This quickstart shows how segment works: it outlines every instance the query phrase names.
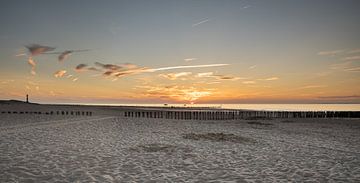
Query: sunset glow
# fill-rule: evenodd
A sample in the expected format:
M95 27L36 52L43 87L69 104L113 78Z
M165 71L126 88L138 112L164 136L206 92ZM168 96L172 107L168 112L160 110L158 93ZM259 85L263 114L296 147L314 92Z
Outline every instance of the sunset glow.
M359 38L360 27L358 5L358 1L275 1L230 1L219 1L149 1L139 1L135 2L115 1L107 3L81 1L61 3L22 1L4 4L1 8L0 53L0 99L24 99L25 94L29 94L32 101L48 103L56 102L93 103L330 103L360 103L360 43Z

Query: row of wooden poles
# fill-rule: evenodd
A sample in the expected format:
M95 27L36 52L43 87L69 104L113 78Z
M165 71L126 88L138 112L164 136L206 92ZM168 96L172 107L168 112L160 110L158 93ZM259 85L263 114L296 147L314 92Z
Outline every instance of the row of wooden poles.
M2 114L37 114L42 115L40 114L51 115L75 115L80 116L78 115L85 116L92 116L93 112L89 111L48 111L44 112L38 111L1 111Z
M125 117L143 118L163 118L168 119L191 120L230 120L237 119L260 118L360 118L360 111L303 111L299 112L289 111L146 111L125 111L124 114Z

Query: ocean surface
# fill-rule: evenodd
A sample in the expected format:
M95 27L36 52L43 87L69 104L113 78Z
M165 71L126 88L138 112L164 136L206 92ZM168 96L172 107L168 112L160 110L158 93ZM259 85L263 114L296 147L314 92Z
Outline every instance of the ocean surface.
M256 110L291 111L360 111L360 104L83 104L86 105L98 105L121 106L135 106L158 107L190 107L188 108L195 107L209 107L213 108L232 109L243 109Z

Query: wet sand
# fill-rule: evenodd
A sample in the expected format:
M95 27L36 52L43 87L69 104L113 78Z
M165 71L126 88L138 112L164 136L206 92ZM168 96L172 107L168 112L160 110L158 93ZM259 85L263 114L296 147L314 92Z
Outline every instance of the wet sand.
M97 113L93 107L95 116L55 116L20 114L0 114L0 182L159 182L286 182L290 181L305 182L360 182L360 119L294 119L210 121L203 121L133 118L125 118L121 116L113 108L110 113L103 109Z

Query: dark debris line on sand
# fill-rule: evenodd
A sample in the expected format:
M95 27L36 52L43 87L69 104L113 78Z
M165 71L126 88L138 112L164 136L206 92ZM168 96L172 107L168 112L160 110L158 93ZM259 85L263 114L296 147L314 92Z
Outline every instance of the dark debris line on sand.
M191 133L187 133L189 134L185 134L182 136L184 139L197 140L207 140L219 142L226 141L238 143L254 142L254 140L249 138L238 136L239 135L220 133L209 133L201 134Z
M247 122L248 124L255 125L268 126L274 125L271 123L266 123L255 121L250 121L252 122Z

